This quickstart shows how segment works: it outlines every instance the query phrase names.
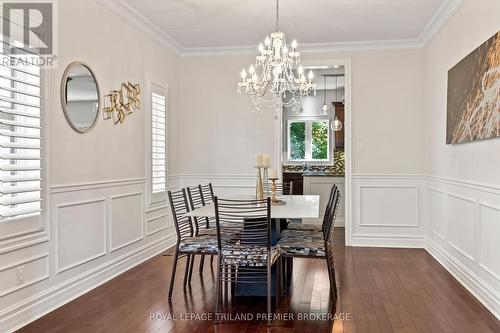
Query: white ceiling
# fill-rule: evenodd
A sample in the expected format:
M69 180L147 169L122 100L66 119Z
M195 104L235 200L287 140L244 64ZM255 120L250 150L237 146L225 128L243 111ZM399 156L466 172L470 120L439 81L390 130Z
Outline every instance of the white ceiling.
M385 41L416 41L438 21L448 19L464 0L280 0L280 28L291 38L295 38L301 44L374 42ZM275 0L113 0L127 8L128 16L134 15L150 30L166 38L179 49L213 48L228 47L254 46L275 28Z

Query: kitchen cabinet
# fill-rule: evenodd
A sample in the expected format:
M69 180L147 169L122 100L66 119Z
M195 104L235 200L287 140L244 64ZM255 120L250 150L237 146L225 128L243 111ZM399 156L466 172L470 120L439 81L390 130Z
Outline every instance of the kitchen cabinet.
M298 172L283 172L283 182L286 183L293 181L293 194L296 195L302 195L303 193L303 182L302 171Z
M344 137L345 133L344 129L345 125L344 106L345 105L341 102L332 102L335 112L335 114L340 122L342 123L342 128L340 131L336 131L335 134L335 146L336 150L344 150Z
M341 196L335 226L343 227L345 223L345 177L314 176L303 176L303 194L308 195L320 195L320 217L317 219L305 219L302 223L317 224L322 224L326 206L329 198L331 188L335 183L339 189Z

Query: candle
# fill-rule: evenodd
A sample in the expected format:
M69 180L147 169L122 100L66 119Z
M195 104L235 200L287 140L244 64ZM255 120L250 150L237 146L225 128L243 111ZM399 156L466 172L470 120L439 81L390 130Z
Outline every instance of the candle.
M270 156L266 154L262 155L262 163L263 167L268 168L269 168L271 164L270 163Z
M257 155L256 160L256 166L258 167L262 167L263 165L263 155Z
M268 178L272 179L276 179L278 178L278 174L276 169L272 169L271 171L270 169L270 177Z

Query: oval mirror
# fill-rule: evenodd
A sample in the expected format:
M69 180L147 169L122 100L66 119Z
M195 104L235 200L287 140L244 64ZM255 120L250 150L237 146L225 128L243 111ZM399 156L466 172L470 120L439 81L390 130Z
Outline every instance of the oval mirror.
M74 62L69 64L64 73L61 84L61 99L64 115L70 126L76 131L81 133L85 133L91 130L97 122L101 106L100 103L100 95L97 81L93 72L87 64L80 62Z

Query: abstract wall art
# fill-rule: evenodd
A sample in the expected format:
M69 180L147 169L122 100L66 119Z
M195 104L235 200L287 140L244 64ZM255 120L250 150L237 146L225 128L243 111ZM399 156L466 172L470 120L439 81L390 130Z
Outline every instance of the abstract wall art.
M132 114L134 110L140 110L141 105L140 94L141 93L140 84L133 84L129 82L127 83L121 83L121 90L114 90L109 94L104 96L104 100L105 104L103 112L103 116L105 120L109 119L113 119L114 124L123 123L125 119L128 115Z
M447 131L446 144L454 144L500 137L500 31L480 46L449 70L448 75L447 114Z

